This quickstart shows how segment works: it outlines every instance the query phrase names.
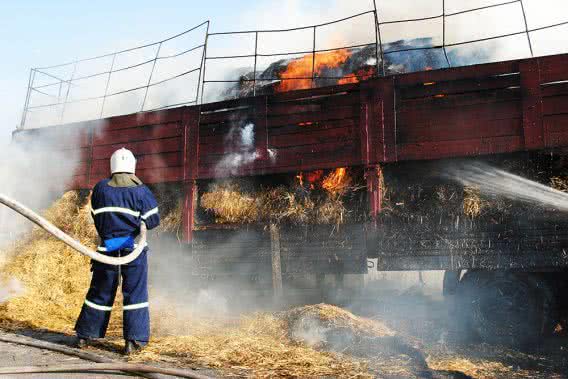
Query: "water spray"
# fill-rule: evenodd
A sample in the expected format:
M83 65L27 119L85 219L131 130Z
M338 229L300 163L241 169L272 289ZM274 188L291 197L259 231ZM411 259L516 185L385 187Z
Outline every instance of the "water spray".
M485 164L478 163L453 169L447 174L448 177L457 181L466 186L476 187L483 193L490 195L496 195L503 196L510 199L547 206L550 206L562 211L568 211L568 194L545 185Z

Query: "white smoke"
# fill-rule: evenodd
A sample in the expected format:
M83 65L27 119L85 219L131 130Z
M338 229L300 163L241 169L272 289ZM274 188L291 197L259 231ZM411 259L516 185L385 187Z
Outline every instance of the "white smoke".
M41 139L30 136L32 141L24 142L13 142L0 147L0 193L7 195L35 210L40 210L46 207L64 191L72 178L78 165L79 155L78 150L62 150L60 146L75 146L76 134L70 135L61 134L57 139L51 139L45 135ZM32 224L18 214L0 204L0 246L17 238L23 232L27 231Z
M241 166L249 164L255 161L259 156L255 149L254 123L248 123L243 126L237 122L233 126L225 138L225 153L223 158L217 165L215 169L217 175L220 176L230 174L236 174Z
M14 278L4 281L0 281L0 304L8 300L13 297L20 295L24 290L24 288L20 281Z

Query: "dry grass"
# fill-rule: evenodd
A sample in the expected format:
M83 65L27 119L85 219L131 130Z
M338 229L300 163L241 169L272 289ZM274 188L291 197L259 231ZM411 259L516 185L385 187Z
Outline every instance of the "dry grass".
M566 176L555 176L550 178L550 186L554 189L564 192L568 192L568 177Z
M182 225L183 202L180 199L175 207L160 220L160 225L158 228L158 232L160 233L164 232L174 234L179 237Z
M202 195L201 200L201 206L206 209L211 211L215 214L217 223L247 223L254 222L258 217L258 207L255 199L251 196L242 192L237 185L228 183L229 184L217 184L213 185L210 191Z
M288 324L288 331L297 330L299 326L301 328L303 323L315 320L324 328L347 329L351 331L354 335L360 335L377 337L394 336L395 332L382 323L377 321L357 316L339 307L326 304L319 304L300 307L293 309L282 314L283 318Z
M461 372L473 378L480 379L507 378L529 378L535 376L526 370L517 370L513 371L510 366L500 362L482 359L471 359L463 357L459 355L441 354L434 354L427 359L429 367L435 370L447 370Z
M311 377L346 377L369 378L374 377L369 373L367 362L338 354L318 351L303 344L294 342L288 338L286 319L282 317L264 313L241 318L236 323L222 326L218 323L200 324L194 320L185 322L193 324L191 335L179 336L167 336L156 338L150 346L134 358L139 361L159 361L187 365L197 364L220 369L231 374L260 378Z
M487 201L482 199L478 188L464 186L463 209L464 215L474 218L480 216L485 207L488 205Z
M313 197L311 193L300 190L293 191L281 186L273 188L261 188L257 193L245 193L238 185L230 183L212 185L210 190L202 195L200 204L203 208L215 215L217 223L273 223L310 224L341 224L345 222L348 212L341 197L346 191L345 187L341 187L341 191L327 192Z

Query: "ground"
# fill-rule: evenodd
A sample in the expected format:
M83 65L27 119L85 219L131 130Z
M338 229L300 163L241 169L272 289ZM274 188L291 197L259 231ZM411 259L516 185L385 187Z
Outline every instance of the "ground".
M498 378L507 379L530 378L550 378L559 379L568 378L568 337L557 335L546 339L541 346L534 346L530 353L471 341L467 343L457 344L450 342L445 326L448 320L442 297L418 286L394 293L384 286L367 286L370 290L364 291L346 305L355 314L380 320L410 340L416 341L431 368L461 372L473 378ZM59 354L48 352L40 349L0 343L0 366L5 367L11 366L78 363L82 360ZM113 374L88 374L16 375L9 378L119 378L125 375ZM72 337L53 333L30 331L24 334L43 340L68 345L72 342ZM118 360L125 360L117 351L90 348L90 351ZM214 376L219 373L201 369L200 373Z
M67 364L90 363L78 358L45 350L10 343L0 342L0 367L32 366L37 366L59 364ZM104 379L124 378L126 375L118 374L96 373L91 374L83 373L59 373L43 374L30 374L2 375L2 378L11 379L30 379L51 378L74 379L88 378L89 379Z

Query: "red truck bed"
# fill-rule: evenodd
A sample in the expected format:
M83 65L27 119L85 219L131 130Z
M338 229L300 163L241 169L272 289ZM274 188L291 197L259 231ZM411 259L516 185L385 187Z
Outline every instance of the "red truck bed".
M89 188L108 175L109 159L114 150L124 146L132 150L139 159L137 174L147 183L180 182L191 184L194 180L233 175L256 175L350 166L371 167L378 164L407 160L421 160L558 148L568 146L568 78L568 54L405 74L338 86L295 91L115 117L106 119L36 129L20 130L14 133L14 141L42 139L57 141L56 147L74 152L79 162L69 189ZM243 146L233 128L254 124L254 146ZM256 157L233 170L225 166L227 155L243 153Z

